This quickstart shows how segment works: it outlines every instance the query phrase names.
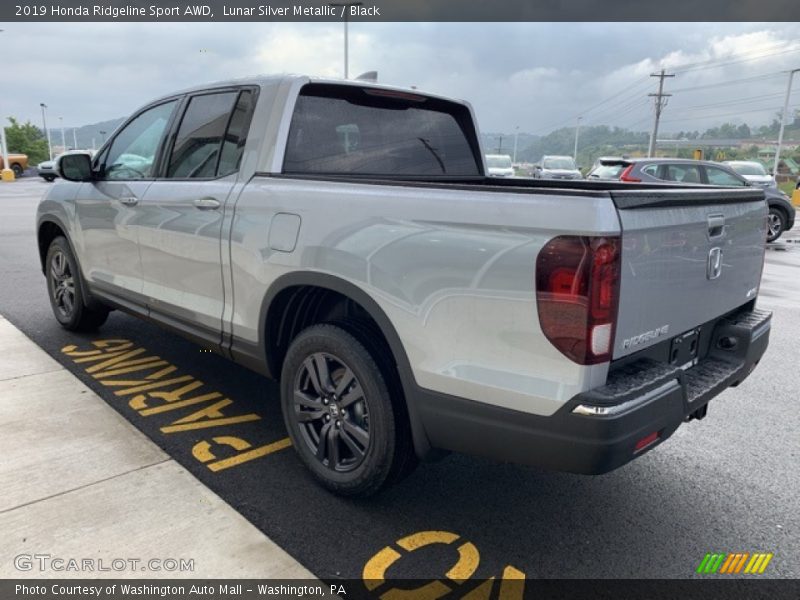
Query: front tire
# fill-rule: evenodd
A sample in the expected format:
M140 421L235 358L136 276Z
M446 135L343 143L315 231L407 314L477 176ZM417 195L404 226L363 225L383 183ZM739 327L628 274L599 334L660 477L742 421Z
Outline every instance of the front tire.
M406 442L403 409L395 404L380 366L380 357L375 357L356 336L337 324L321 324L307 328L298 335L290 346L283 364L281 383L282 408L286 426L293 444L301 459L320 483L331 491L348 496L368 496L393 482L399 466L409 462L407 454L414 449Z
M770 207L767 219L767 242L773 242L781 236L786 226L786 217L784 213L781 209L774 207Z
M13 163L11 166L12 171L14 172L15 178L19 178L20 177L24 174L24 170L22 166L17 163Z
M82 291L82 282L80 270L67 240L63 237L57 237L50 244L45 263L45 272L47 280L48 294L54 315L63 328L76 331L87 331L96 329L106 321L109 311L106 307L90 308L86 306Z
M43 178L46 182L52 182L55 180L55 176L51 175L44 175Z

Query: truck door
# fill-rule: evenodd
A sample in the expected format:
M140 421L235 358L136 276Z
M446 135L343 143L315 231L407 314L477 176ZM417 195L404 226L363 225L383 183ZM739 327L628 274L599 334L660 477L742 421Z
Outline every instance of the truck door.
M161 169L161 174L148 189L140 207L139 240L143 273L143 292L151 315L212 345L220 344L224 301L222 262L222 225L226 206L237 179L239 163L252 111L253 91L227 88L193 95L188 98Z
M158 153L178 102L171 100L144 109L121 128L95 162L97 177L94 181L81 184L76 197L76 215L81 233L81 266L91 285L99 290L137 302L142 289L142 267L138 247L138 205L153 181Z

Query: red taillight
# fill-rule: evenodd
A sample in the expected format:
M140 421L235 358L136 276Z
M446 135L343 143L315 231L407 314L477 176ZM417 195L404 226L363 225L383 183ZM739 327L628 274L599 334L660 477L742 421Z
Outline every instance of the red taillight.
M619 291L620 257L620 237L599 237L559 236L547 243L538 254L536 268L536 289L538 314L541 328L548 340L562 353L579 364L594 364L610 360L613 346Z
M641 182L640 178L631 177L630 174L632 172L634 165L630 165L620 174L620 180L626 182Z

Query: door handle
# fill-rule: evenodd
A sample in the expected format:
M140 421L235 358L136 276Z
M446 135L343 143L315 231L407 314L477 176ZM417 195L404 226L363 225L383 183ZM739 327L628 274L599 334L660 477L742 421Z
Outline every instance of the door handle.
M217 199L209 197L205 197L198 199L194 200L194 204L196 208L203 210L212 210L217 209L222 205Z
M139 201L137 197L133 196L128 196L130 197L123 197L118 200L124 205L129 206L135 206L137 205Z
M724 215L718 214L707 216L708 230L708 235L709 239L714 239L720 237L724 234L725 219Z

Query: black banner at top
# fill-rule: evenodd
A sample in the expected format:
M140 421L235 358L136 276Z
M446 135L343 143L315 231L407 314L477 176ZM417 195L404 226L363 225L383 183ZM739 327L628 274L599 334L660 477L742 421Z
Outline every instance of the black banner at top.
M800 0L488 0L335 0L329 1L309 0L5 0L0 5L0 21L54 22L133 21L199 22L222 21L255 22L315 22L327 21L430 22L643 21L659 22L676 21L740 22L753 21L791 22L800 21Z

